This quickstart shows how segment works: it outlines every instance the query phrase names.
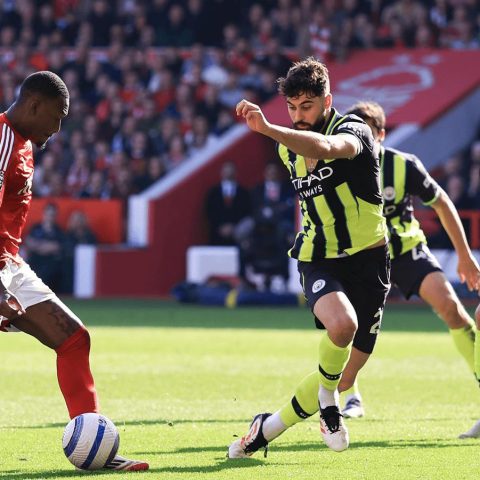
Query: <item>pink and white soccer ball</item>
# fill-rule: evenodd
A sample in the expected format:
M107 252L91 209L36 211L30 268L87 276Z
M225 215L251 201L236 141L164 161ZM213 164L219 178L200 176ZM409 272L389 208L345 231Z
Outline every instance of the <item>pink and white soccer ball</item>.
M86 413L73 418L67 425L64 432L62 440L62 444L64 452L69 461L75 466L84 470L94 470L102 468L113 459L118 450L119 444L119 434L113 422L106 417L96 413Z

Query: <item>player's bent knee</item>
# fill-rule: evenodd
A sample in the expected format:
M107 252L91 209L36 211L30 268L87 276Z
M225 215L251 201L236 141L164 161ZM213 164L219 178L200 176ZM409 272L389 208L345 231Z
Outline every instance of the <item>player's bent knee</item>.
M357 320L347 315L343 317L338 317L334 323L329 330L329 334L332 339L337 345L344 346L348 345L353 339L358 327Z
M62 355L67 354L75 350L80 350L84 349L88 351L90 350L91 341L89 332L85 328L84 326L79 325L79 328L72 334L60 345L55 349L58 355Z

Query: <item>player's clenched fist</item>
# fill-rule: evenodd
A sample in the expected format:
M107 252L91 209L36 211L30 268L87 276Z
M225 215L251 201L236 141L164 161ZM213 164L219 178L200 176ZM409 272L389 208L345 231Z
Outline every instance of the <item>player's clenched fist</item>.
M237 104L236 108L236 112L238 116L243 116L245 119L249 128L254 131L261 133L265 133L268 128L269 124L265 118L261 108L257 105L244 99Z

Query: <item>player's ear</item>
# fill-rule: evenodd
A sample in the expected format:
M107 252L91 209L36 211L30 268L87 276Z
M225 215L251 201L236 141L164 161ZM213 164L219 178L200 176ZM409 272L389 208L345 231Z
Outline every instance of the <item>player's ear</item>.
M28 101L29 110L32 115L36 115L38 111L39 103L38 99L36 97L32 96L31 96Z
M332 102L333 98L331 93L328 93L325 97L325 109L330 109L332 106Z
M27 100L30 113L35 116L39 111L41 102L41 98L37 95L30 95Z
M378 131L378 140L379 142L383 142L385 138L386 134L386 132L384 128L383 128Z

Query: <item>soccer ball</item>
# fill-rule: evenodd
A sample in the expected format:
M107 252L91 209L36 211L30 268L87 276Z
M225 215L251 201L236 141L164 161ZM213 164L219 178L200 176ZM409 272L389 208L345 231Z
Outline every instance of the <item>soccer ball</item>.
M104 416L96 413L86 413L73 418L67 425L63 433L62 444L65 455L72 464L80 469L87 470L95 470L103 467L112 460L118 451L119 443L119 434L113 422Z

